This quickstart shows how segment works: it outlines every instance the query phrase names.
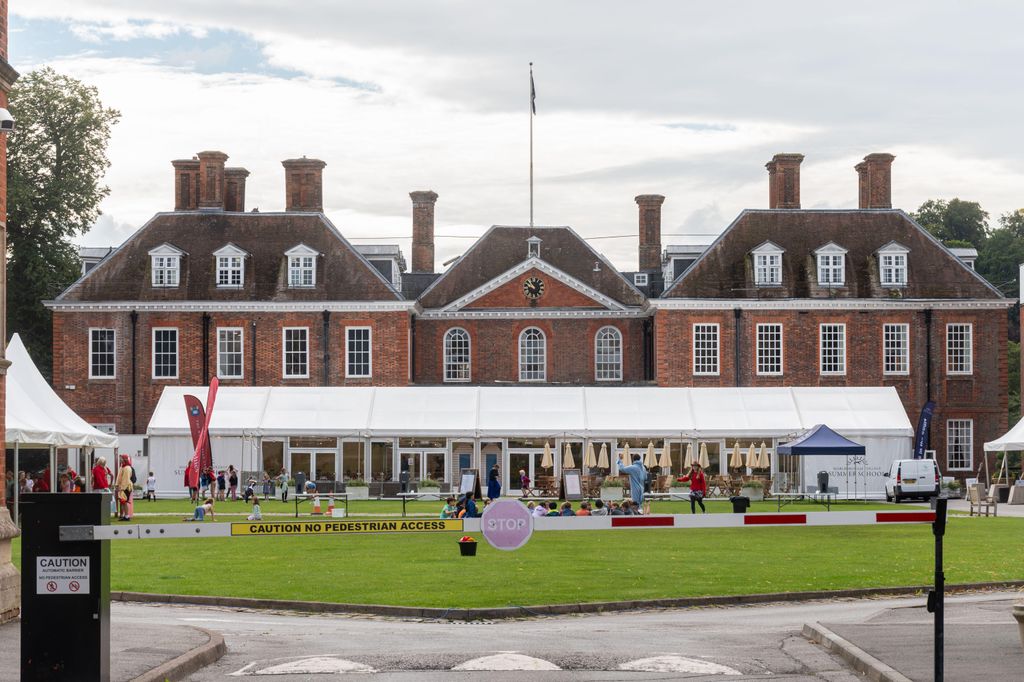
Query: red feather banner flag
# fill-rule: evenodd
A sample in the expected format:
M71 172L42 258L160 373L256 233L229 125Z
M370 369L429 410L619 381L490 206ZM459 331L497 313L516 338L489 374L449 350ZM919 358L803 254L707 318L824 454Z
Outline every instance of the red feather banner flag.
M194 454L189 469L189 487L198 487L200 472L207 469L212 468L212 454L208 433L219 382L218 378L214 377L210 383L205 412L201 402L193 395L184 395L186 410L194 448Z

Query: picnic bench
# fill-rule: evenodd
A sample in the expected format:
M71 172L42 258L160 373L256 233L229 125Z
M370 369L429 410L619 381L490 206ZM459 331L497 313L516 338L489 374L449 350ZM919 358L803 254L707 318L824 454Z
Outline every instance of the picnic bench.
M401 492L396 495L402 500L402 516L406 518L406 511L407 501L410 499L419 499L430 498L436 500L440 499L442 494L438 490L433 488L431 492L422 491L412 492Z

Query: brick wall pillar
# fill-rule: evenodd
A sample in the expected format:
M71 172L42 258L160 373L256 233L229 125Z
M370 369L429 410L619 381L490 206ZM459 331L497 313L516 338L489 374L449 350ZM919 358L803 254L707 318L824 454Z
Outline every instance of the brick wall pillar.
M198 204L199 208L224 209L224 200L225 178L224 172L227 155L218 151L205 151L198 154L199 164L199 182L200 188Z
M769 175L769 209L800 209L800 165L805 156L799 154L777 154L766 165Z
M245 198L246 178L250 175L249 171L244 168L225 168L225 211L245 212Z
M410 193L413 207L412 225L412 272L434 272L435 258L434 232L435 216L435 206L438 195L432 191L415 191Z
M639 270L656 270L661 268L661 207L665 199L663 195L641 195L634 197L639 209Z
M873 153L865 157L863 162L855 167L859 173L860 197L860 209L892 209L891 188L891 167L895 156L885 153Z
M175 160L171 162L175 172L174 182L175 210L196 210L199 204L200 186L200 163L197 157L192 159Z
M291 159L281 162L285 169L286 211L323 212L322 171L326 164L320 160L303 157L299 159Z

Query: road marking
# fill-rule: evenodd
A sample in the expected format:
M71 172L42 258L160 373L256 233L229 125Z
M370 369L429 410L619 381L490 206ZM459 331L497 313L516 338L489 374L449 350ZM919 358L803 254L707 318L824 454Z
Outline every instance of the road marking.
M539 671L553 671L562 670L557 665L545 660L511 652L504 652L498 654L472 659L454 667L452 671L518 671L522 670Z
M296 675L364 673L377 673L375 669L367 665L332 656L313 656L276 664L265 667L259 667L261 663L251 663L239 670L229 674L231 676L269 675Z
M671 673L684 673L712 675L716 674L727 675L739 675L743 674L732 668L712 662L675 655L661 655L620 664L619 669L624 670L642 672Z

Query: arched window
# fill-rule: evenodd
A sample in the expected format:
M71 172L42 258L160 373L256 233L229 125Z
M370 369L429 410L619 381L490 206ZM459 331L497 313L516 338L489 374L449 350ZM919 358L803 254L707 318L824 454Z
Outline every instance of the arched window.
M531 327L522 331L519 337L519 381L546 381L546 339L544 333L539 328Z
M470 381L471 371L470 336L468 332L460 328L452 328L447 331L444 337L444 382L465 382Z
M607 326L598 330L595 339L595 377L597 381L617 381L622 380L622 339L621 332L615 327Z

